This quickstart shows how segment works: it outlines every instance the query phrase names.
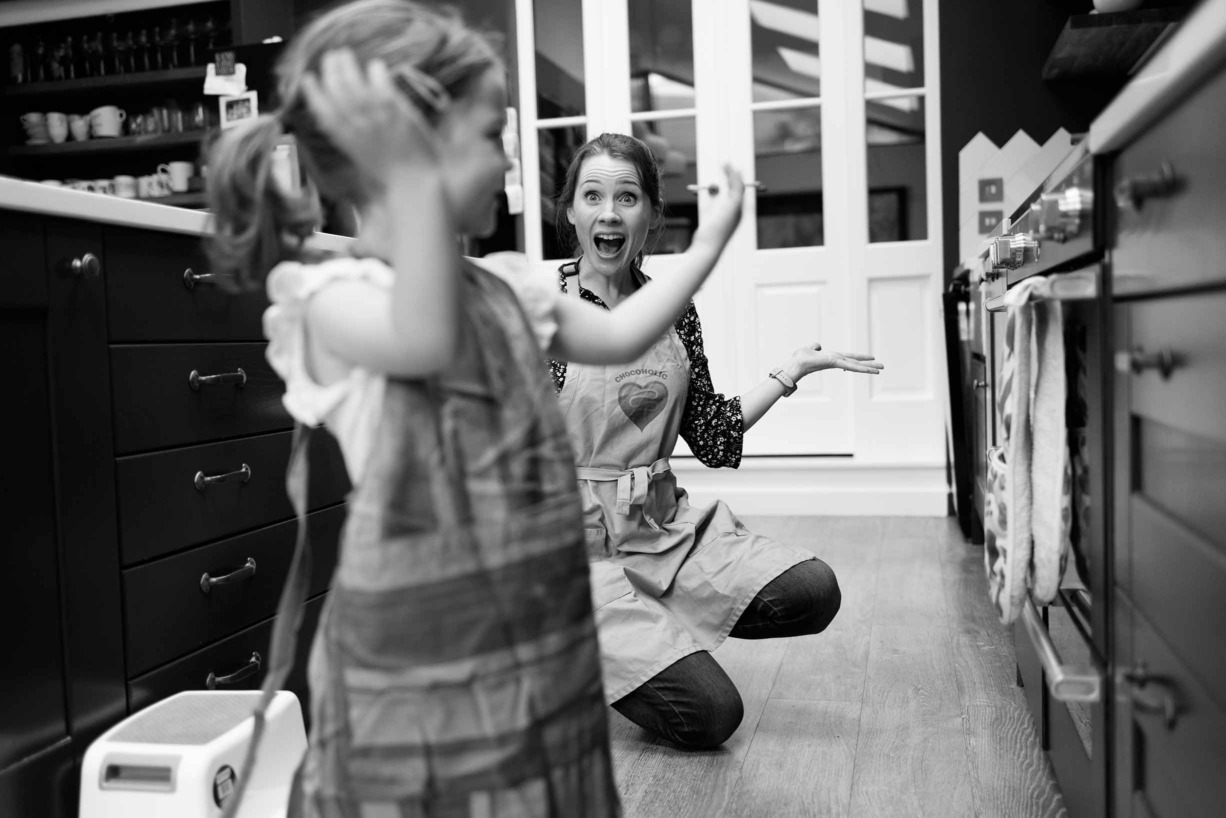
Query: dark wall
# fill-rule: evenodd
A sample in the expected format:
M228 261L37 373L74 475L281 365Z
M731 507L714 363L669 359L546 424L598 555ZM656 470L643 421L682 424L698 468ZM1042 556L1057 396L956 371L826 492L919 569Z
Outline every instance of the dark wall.
M1004 2L977 0L940 0L940 65L944 265L947 280L958 263L959 196L958 153L979 131L1001 146L1020 128L1041 145L1061 126L1073 134L1084 132L1122 85L1124 81L1046 82L1041 77L1043 64L1070 15L1089 12L1093 7L1091 0L1029 0L1025 2Z

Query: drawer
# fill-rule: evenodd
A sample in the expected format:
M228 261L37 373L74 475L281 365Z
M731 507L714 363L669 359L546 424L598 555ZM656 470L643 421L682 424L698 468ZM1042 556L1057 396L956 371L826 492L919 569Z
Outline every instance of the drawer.
M1123 303L1117 306L1116 372L1128 379L1127 391L1132 413L1204 438L1226 441L1226 340L1226 291ZM1168 355L1173 364L1166 376L1161 372L1159 355ZM1144 367L1137 372L1132 366Z
M297 528L294 519L123 571L127 674L133 677L274 615L293 555ZM327 591L336 560L340 534L346 515L346 506L338 505L307 516L312 558L309 597ZM202 586L204 575L214 578L228 576L237 571L239 575L225 584L214 585L206 592Z
M265 359L265 343L229 343L223 344L113 345L110 350L116 453L124 454L293 428L293 420L280 402L285 388Z
M1226 799L1226 778L1222 774L1222 763L1226 756L1226 713L1207 693L1159 635L1150 621L1121 595L1116 594L1116 623L1115 738L1116 814L1135 817L1218 816ZM1130 684L1124 673L1144 669L1147 682L1143 685ZM1174 723L1169 723L1163 712L1168 700L1175 710Z
M258 690L268 667L273 618L265 621L153 671L134 678L128 684L129 712L135 712L171 695L184 691L209 689L208 682L210 675L218 680L213 690ZM309 601L304 605L304 614L298 635L293 668L283 688L290 690L298 696L308 727L310 712L306 668L311 644L327 595L323 594Z
M291 447L292 432L281 432L235 440L117 458L116 469L122 564L129 565L292 517L293 513L285 488L286 473ZM321 428L311 434L308 508L315 509L342 501L350 487L342 456L334 438ZM196 488L196 477L231 475L227 479ZM249 469L246 481L240 473L244 465Z
M1226 208L1226 156L1221 149L1221 135L1226 129L1226 71L1219 75L1124 151L1116 158L1112 183L1118 187L1156 178L1164 163L1169 163L1177 180L1176 187L1146 198L1137 207L1117 207L1117 237L1112 257L1113 291L1117 294L1152 292L1226 281L1226 231L1222 231L1221 214Z
M112 341L158 341L263 340L262 315L269 302L263 289L237 294L228 292L208 279L185 280L185 275L209 275L209 267L200 237L135 229L109 228L105 235L107 294L110 337Z

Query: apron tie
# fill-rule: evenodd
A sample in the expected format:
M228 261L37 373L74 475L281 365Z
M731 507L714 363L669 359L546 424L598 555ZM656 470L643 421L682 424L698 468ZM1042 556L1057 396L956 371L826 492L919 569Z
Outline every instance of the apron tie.
M623 516L629 516L631 507L635 505L642 505L646 500L648 489L653 478L672 469L666 456L647 466L633 467L625 470L581 467L576 469L577 477L582 480L599 481L604 482L617 481L617 513Z

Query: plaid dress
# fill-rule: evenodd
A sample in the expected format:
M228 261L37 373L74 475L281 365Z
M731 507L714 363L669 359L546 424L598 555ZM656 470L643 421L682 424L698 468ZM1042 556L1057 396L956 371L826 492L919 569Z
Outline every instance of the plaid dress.
M441 375L423 380L387 380L376 444L351 502L336 575L314 643L309 668L313 717L309 750L299 774L290 814L308 816L423 816L478 818L614 816L620 814L609 754L606 717L573 456L538 347L513 291L495 276L467 264L463 272L464 342L454 366Z

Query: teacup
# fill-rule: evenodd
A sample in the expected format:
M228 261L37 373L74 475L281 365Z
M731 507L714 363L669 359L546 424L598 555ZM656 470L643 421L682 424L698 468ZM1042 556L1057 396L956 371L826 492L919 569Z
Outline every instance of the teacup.
M94 137L118 137L122 133L123 123L126 118L126 111L115 106L99 106L90 112L91 130Z
M114 179L107 178L105 179L94 179L92 188L94 192L109 195L114 195L115 191Z
M68 125L74 141L84 141L88 139L90 134L90 120L86 116L76 114L68 116Z
M50 112L45 115L46 128L51 141L58 144L63 142L67 139L69 131L67 114L59 112Z

